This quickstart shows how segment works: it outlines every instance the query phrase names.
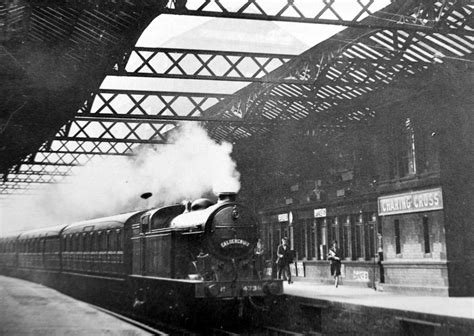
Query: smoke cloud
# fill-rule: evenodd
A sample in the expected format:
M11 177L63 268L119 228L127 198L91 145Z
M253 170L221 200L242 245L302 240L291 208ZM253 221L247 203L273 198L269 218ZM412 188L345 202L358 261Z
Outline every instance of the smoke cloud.
M228 191L236 192L240 189L239 174L236 169L236 163L231 159L232 145L228 143L217 143L209 138L205 130L195 124L185 124L172 134L168 145L150 146L143 146L134 157L112 157L91 163L76 170L76 175L68 178L67 183L50 185L42 190L35 196L15 198L14 202L2 206L0 214L1 222L1 234L30 229L70 223L76 221L180 202L184 200L191 200L207 194ZM149 191L153 195L145 200L139 196Z

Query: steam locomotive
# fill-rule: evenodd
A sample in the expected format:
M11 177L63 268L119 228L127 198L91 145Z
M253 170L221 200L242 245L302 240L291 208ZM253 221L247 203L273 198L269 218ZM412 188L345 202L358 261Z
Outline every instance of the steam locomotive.
M47 284L67 292L76 293L94 299L120 300L120 304L127 304L138 310L154 311L169 314L192 315L197 310L227 301L238 302L241 311L244 301L274 296L283 293L282 280L263 279L253 261L253 253L258 237L258 222L256 216L247 207L236 201L234 193L220 193L217 202L202 198L188 204L179 204L80 222L73 224L30 231L0 239L0 272Z

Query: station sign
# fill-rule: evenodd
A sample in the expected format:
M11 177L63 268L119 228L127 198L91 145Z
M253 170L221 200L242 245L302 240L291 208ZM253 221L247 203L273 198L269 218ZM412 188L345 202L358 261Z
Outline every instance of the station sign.
M327 212L326 208L320 208L318 209L314 209L314 218L323 218L327 216Z
M442 188L436 188L432 189L393 195L378 197L378 212L379 216L382 216L398 214L437 210L443 209Z
M285 222L289 220L288 215L288 213L282 213L284 214L279 214L278 217L278 221L281 222Z

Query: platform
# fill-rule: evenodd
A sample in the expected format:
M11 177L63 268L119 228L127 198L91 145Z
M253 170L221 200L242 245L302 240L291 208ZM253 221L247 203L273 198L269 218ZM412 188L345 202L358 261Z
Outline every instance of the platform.
M34 283L15 278L0 276L0 335L62 335L131 335L152 335L146 331L99 310L85 303L64 295L53 289Z
M303 280L296 280L291 284L285 283L284 288L285 294L331 302L347 303L392 310L408 311L430 315L435 315L466 319L474 319L474 297L445 297L404 295L377 291L371 288L367 288L341 285L337 287Z

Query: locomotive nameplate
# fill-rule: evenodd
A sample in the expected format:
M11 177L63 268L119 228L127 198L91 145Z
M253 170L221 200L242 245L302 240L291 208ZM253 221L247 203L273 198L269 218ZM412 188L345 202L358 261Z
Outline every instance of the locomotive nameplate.
M251 244L247 241L242 239L235 239L237 238L233 239L226 240L220 243L221 248L225 248L231 245L240 245L246 247L247 247Z

